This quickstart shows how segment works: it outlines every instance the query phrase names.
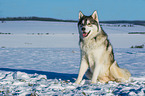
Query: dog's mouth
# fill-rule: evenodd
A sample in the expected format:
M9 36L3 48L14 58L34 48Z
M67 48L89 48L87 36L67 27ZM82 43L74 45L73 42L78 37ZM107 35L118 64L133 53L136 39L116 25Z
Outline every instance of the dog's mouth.
M90 34L91 30L88 32L83 32L83 37L86 37Z

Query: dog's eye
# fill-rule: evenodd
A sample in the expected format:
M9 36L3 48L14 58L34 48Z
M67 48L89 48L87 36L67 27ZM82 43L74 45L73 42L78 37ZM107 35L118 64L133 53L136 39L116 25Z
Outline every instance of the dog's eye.
M91 26L91 23L88 23L89 26Z

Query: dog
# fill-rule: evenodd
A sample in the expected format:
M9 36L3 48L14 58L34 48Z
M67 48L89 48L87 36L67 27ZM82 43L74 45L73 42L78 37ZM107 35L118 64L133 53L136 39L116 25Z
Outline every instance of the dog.
M110 81L123 82L124 82L129 79L129 78L131 75L129 71L125 69L120 68L114 58L114 55L112 46L108 39L108 37L107 35L99 24L98 15L97 16L97 11L94 11L92 15L88 16L85 16L80 10L79 15L79 20L78 24L79 36L80 40L79 43L81 52L81 61L78 77L75 82L76 84L80 84L81 81L84 75L85 74L87 78L91 80L91 83L97 83L97 81L99 81L103 83L106 83Z

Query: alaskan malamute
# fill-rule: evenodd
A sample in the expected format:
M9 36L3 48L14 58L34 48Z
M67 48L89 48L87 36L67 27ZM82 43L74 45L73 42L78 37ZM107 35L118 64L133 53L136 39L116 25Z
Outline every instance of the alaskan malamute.
M85 74L88 79L91 79L91 83L95 83L98 81L105 83L109 81L126 82L124 81L128 80L131 75L129 71L125 69L120 68L117 63L114 59L114 55L112 46L108 39L108 37L107 35L100 26L99 23L98 16L96 11L94 11L94 13L90 16L85 16L81 11L79 14L79 18L78 27L80 40L79 45L80 43L81 55L81 61L80 68L79 72L78 77L75 83L79 84L81 81L84 75Z

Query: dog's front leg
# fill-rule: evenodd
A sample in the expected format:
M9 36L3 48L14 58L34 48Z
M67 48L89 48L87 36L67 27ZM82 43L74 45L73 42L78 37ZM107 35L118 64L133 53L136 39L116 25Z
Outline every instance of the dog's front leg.
M91 83L93 84L97 82L97 79L101 69L101 64L95 64L95 66L92 78Z
M76 81L74 82L77 84L79 84L83 77L88 68L88 64L86 60L87 59L82 58L80 67L78 77Z

